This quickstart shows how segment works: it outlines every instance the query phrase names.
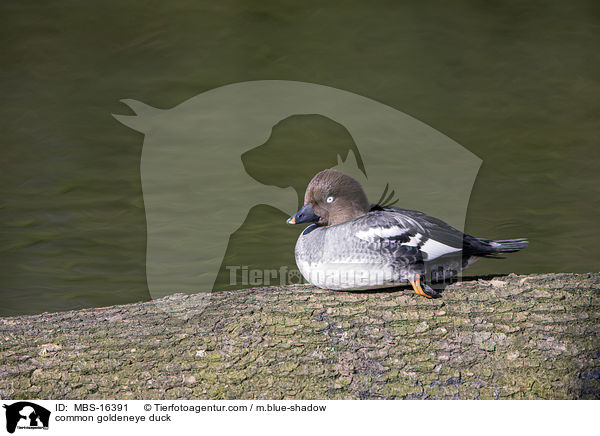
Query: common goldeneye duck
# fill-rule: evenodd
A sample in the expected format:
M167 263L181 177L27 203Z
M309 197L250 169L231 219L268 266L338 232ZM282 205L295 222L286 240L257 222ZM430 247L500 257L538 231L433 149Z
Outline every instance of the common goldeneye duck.
M442 221L418 211L388 206L371 205L359 183L352 178L336 170L327 169L317 174L308 185L304 199L304 206L293 216L287 220L287 224L315 223L306 228L299 237L295 249L295 258L300 271L308 282L320 288L336 290L355 290L374 289L404 285L410 283L417 294L430 298L440 297L439 293L426 283L448 280L473 263L481 257L492 257L497 254L515 252L527 246L527 239L492 240L477 238L461 232Z

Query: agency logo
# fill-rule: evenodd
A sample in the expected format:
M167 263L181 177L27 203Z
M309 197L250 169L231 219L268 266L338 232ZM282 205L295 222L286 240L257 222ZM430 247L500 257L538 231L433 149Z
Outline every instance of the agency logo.
M135 115L113 115L121 123L144 134L140 168L147 227L146 273L150 295L155 299L177 292L211 291L220 275L227 284L233 271L235 284L244 279L244 264L259 272L294 265L293 253L298 231L286 225L284 220L302 206L305 187L316 173L327 168L335 168L357 179L371 201L419 210L442 219L459 230L463 228L470 194L481 160L456 142L422 122L387 105L347 91L317 84L289 81L266 80L231 84L202 93L172 108L159 109L131 99L122 100ZM244 228L249 229L241 249L227 250ZM314 134L315 126L336 134L329 136ZM234 250L236 255L247 251L247 258L227 259ZM260 259L275 259L272 264L259 264ZM299 281L297 277L287 277L291 283Z
M10 434L14 433L16 429L48 429L51 412L45 408L34 403L25 401L21 401L8 405L2 405L6 410L6 429Z

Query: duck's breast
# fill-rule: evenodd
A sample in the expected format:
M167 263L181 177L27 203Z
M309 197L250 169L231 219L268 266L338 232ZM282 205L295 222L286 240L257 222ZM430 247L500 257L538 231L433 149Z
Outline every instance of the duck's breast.
M366 241L356 236L358 230L355 221L329 227L309 226L300 236L296 245L295 252L296 262L302 275L309 283L322 288L335 290L380 288L405 284L407 280L405 268L402 268L402 262L395 258L393 253Z

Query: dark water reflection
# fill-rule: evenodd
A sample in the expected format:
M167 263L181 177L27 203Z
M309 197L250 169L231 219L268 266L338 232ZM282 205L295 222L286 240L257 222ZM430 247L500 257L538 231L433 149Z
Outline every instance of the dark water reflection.
M110 114L125 112L118 99L134 98L161 108L171 107L201 92L227 83L263 79L297 80L333 86L375 99L416 117L460 143L484 160L472 194L466 230L484 238L528 237L532 245L525 251L501 261L483 260L470 270L468 275L554 271L597 271L600 258L599 213L600 61L596 53L600 43L600 9L596 2L528 2L522 5L499 2L464 1L436 7L414 4L347 2L326 6L316 3L176 2L127 4L112 2L4 2L0 7L2 46L0 50L0 83L3 100L0 119L1 143L2 228L0 238L1 316L133 302L149 298L145 277L145 222L139 168L143 136L117 123ZM348 148L344 131L318 117L290 121L281 135L273 135L272 141L242 157L249 173L254 171L269 177L268 184L281 180L301 191L319 162L330 159L335 165L338 149ZM293 243L300 229L284 226L282 212L263 204L250 210L248 220L232 237L216 288L228 288L228 264L264 269L286 265L293 269ZM281 174L278 163L284 157L298 161L298 174ZM299 151L297 156L278 156L268 152L286 144Z

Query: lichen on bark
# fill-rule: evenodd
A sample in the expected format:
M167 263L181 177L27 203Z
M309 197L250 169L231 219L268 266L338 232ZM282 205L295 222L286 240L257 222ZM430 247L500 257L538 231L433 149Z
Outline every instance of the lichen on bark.
M449 286L441 299L427 300L403 289L380 292L337 292L320 290L308 285L260 288L213 293L207 301L207 294L173 295L160 301L32 316L0 318L0 398L5 399L360 399L380 398L395 399L433 398L448 399L600 399L600 274L575 274L515 275L467 281Z

